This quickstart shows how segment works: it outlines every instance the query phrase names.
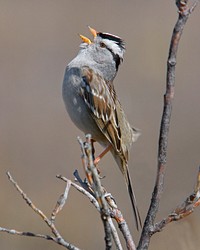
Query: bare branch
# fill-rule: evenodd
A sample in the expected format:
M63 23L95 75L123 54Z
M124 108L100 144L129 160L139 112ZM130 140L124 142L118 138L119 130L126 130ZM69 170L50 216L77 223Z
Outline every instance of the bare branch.
M71 181L71 186L73 187L86 196L99 212L100 210L100 209L99 205L97 201L93 195L82 187L81 187L75 183ZM57 175L56 177L66 182L70 181L65 177L61 175Z
M72 186L80 192L86 196L99 212L100 212L100 208L99 204L96 199L92 194L91 196L91 190L89 193L86 189L85 191L85 188L88 189L88 188L85 184L84 186L83 184L84 188L80 186L73 182L71 182L71 186ZM108 221L111 228L112 237L113 237L117 250L121 250L123 249L121 245L117 231L110 217L108 220ZM58 178L66 182L68 181L68 179L60 175L57 175L57 179ZM78 176L78 179L79 183L84 183L78 174L78 170L76 173L76 176ZM106 199L107 201L107 197L106 195Z
M174 97L175 83L175 71L177 52L179 43L182 33L184 27L190 15L193 10L195 5L193 5L190 9L187 4L188 0L177 0L176 4L178 8L179 16L174 28L171 40L168 59L167 63L166 92L164 96L164 105L162 117L161 121L159 141L158 152L158 158L157 175L154 190L152 196L151 202L145 221L142 233L139 244L137 249L140 250L140 249L144 250L148 248L152 234L152 231L154 227L154 223L156 215L158 210L161 197L163 192L164 182L164 178L166 167L167 156L168 138L172 108L172 102Z
M69 180L68 179L64 193L60 195L60 196L52 213L51 220L54 221L55 221L56 215L61 211L65 204L68 196L69 190L71 186L71 181Z
M14 235L25 236L43 238L47 240L51 240L56 241L56 238L49 235L37 234L30 232L26 232L18 231L14 229L9 229L0 227L0 232L3 232L8 233Z
M112 236L115 243L116 249L119 250L123 250L118 234L114 224L111 218L109 216L108 220L109 226L110 224L111 232Z
M82 180L79 174L78 170L75 170L74 172L74 176L75 176L77 183L78 181L80 185L87 191L92 195L94 196L94 193L89 184L87 180L88 179Z
M84 144L80 138L79 137L79 142L81 146L82 154L82 160L84 171L85 169L86 176L91 187L94 192L95 197L99 203L102 222L103 222L105 234L105 240L106 248L107 250L111 249L112 245L111 236L111 230L110 226L108 222L108 218L110 217L107 203L104 196L105 192L101 184L98 172L94 164L92 152L92 150L91 135L86 135L86 141Z
M177 207L172 213L168 215L168 217L155 224L152 234L158 232L160 232L165 226L171 222L180 220L180 219L184 218L194 212L194 209L199 206L200 206L200 167L198 173L197 178L197 182L194 190L192 194L188 196L182 204L178 206Z
M120 231L121 231L126 243L127 249L130 250L135 250L136 248L135 244L134 243L128 227L128 225L125 220L120 210L116 208L113 208L112 211L112 217L117 221Z
M23 191L19 186L15 180L14 180L9 172L7 172L7 175L10 181L14 186L19 193L20 193L22 197L26 202L33 210L35 213L39 215L42 219L48 226L51 230L55 237L47 236L42 237L41 235L40 238L48 239L48 240L50 239L59 244L70 250L78 250L80 249L70 243L66 242L60 234L56 228L54 223L49 219L47 217L42 211L35 206L31 200ZM40 234L29 233L25 232L21 232L21 234L20 233L19 231L14 230L4 229L4 232L15 234L15 233L19 235L39 237L39 235ZM38 235L38 236L34 236L37 235Z

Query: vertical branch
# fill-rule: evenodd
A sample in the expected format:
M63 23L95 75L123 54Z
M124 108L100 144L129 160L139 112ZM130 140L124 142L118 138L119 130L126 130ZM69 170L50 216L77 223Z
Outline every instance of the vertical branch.
M105 244L105 249L107 250L111 249L112 245L111 235L111 229L109 223L109 219L110 217L109 212L108 205L105 199L105 193L100 181L98 172L94 164L94 162L92 154L92 148L91 135L90 134L86 135L86 141L84 144L80 138L78 138L78 140L81 146L82 154L82 162L87 179L91 187L94 192L95 197L98 202L100 209L101 219L103 223L104 227L105 237L104 236Z
M163 192L164 182L164 178L166 167L167 158L168 136L169 132L172 109L172 102L174 97L175 83L175 71L177 52L179 43L182 33L184 27L187 21L189 16L196 5L196 4L189 8L187 4L188 0L177 0L176 4L178 8L179 16L174 28L171 40L167 64L166 88L166 92L164 96L164 103L163 112L161 121L158 150L158 156L157 175L153 193L150 206L147 215L144 225L138 248L143 250L148 249L149 243L154 230L154 223L156 215L158 210L161 197Z
M105 199L105 193L101 183L97 169L94 164L94 162L92 154L92 148L91 135L86 135L86 137L87 147L85 147L88 158L89 167L92 173L92 178L94 182L93 184L93 188L95 193L95 196L100 206L100 210L102 222L103 222L105 235L104 239L106 244L105 243L106 250L108 250L112 248L111 234L111 230L110 225L108 220L110 218L108 205Z

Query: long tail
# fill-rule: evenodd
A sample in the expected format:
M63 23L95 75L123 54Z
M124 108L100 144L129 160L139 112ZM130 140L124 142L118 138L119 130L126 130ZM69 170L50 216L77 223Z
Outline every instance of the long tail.
M125 179L126 184L129 195L131 202L133 210L136 226L137 230L139 230L139 228L142 228L142 224L141 219L137 205L137 204L134 192L132 187L132 183L131 178L129 173L128 162L128 151L127 151L123 154L116 153L116 151L112 148L111 147L111 152L113 155L119 167L119 168Z
M129 172L128 166L127 164L125 168L124 166L125 173L124 174L127 187L131 202L133 209L135 220L137 230L142 227L142 224L141 219L137 205L136 198L132 187L132 183L131 178Z

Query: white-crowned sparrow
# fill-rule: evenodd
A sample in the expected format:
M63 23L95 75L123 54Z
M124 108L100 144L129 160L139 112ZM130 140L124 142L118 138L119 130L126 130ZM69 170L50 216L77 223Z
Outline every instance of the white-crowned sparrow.
M117 163L125 179L127 187L130 197L135 217L137 230L141 224L141 221L136 202L135 196L132 187L128 166L128 151L132 143L137 139L140 134L138 130L131 127L127 119L115 92L113 81L117 73L119 65L123 60L123 55L125 51L125 45L123 40L119 37L108 33L96 32L93 28L89 28L94 37L94 41L93 42L89 39L81 35L83 42L80 46L79 54L67 65L63 83L63 98L69 115L76 126L86 134L88 133L92 135L93 140L98 141L104 148L109 148Z

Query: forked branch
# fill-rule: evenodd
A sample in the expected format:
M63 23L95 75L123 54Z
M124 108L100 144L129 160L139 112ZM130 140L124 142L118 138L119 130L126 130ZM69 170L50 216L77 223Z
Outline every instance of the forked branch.
M178 10L179 16L174 28L171 40L167 64L166 88L166 92L164 96L164 103L163 112L161 120L159 140L158 151L157 174L156 180L149 209L146 217L143 229L138 248L138 250L147 250L149 245L151 236L155 226L154 224L157 212L159 207L161 196L163 192L164 182L164 177L166 169L167 156L168 140L168 136L169 132L172 109L172 104L174 96L175 86L175 74L176 60L179 43L184 27L190 15L196 6L197 2L190 8L188 5L188 0L177 0L176 3Z
M197 176L197 180L196 185L194 190L185 200L182 204L178 205L176 209L165 218L163 219L159 222L155 224L153 230L152 229L152 234L157 233L155 232L160 232L165 226L171 222L180 220L181 219L186 217L195 211L193 210L200 205L200 166L199 169Z
M7 172L7 175L10 181L21 195L24 200L33 211L41 217L41 218L47 225L50 229L53 235L54 236L49 235L35 234L37 233L27 232L21 232L16 230L10 229L8 229L0 227L0 232L5 232L13 235L28 236L42 238L47 240L51 240L60 245L70 250L79 250L79 248L68 242L64 240L64 239L59 232L56 227L54 223L55 218L59 211L63 208L63 204L65 203L70 186L70 184L67 184L64 194L66 194L60 196L52 213L53 220L48 218L40 209L36 207L34 203L31 200L19 186L15 180L14 180L9 172Z

